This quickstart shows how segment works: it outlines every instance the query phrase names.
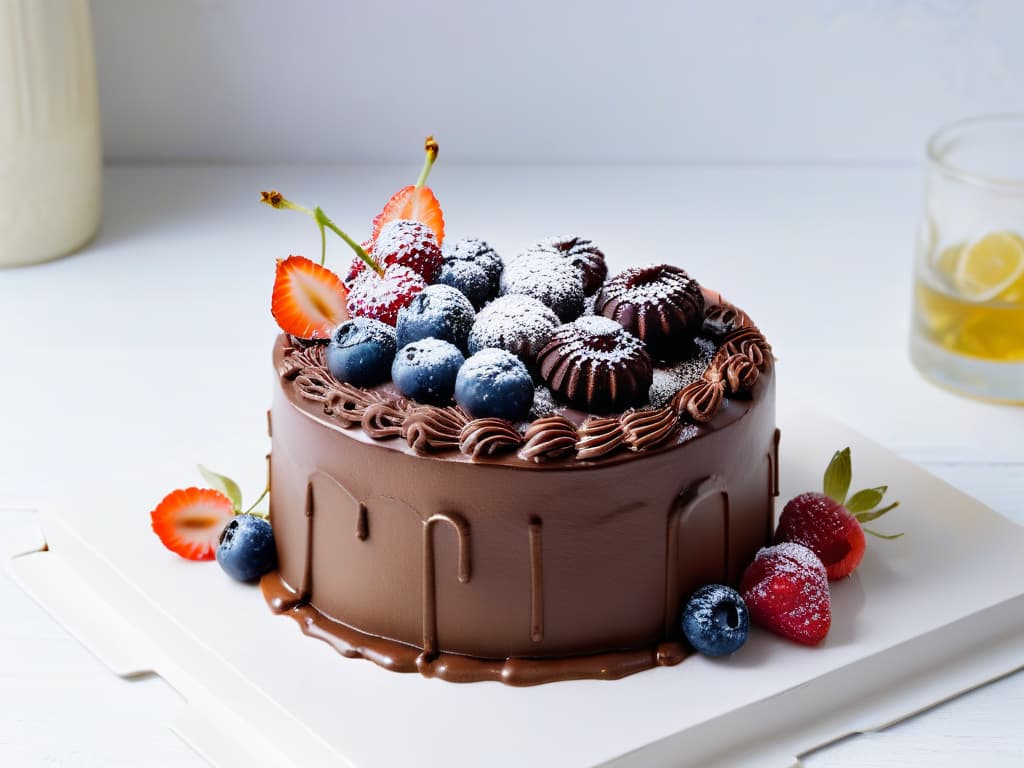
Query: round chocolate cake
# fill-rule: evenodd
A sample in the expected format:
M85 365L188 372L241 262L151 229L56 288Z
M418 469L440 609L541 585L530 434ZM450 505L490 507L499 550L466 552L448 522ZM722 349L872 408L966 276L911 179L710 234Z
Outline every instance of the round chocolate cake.
M616 678L654 666L677 664L688 652L679 621L681 603L703 584L735 584L759 548L771 541L778 468L773 359L770 347L748 316L711 291L701 289L703 322L684 324L681 354L665 354L674 328L666 323L653 361L624 324L621 339L602 325L617 320L598 317L552 333L553 314L545 309L544 340L518 339L486 313L481 328L469 332L470 351L483 339L514 340L502 378L446 384L444 366L430 379L435 406L417 400L399 348L392 373L374 386L354 386L331 373L355 365L344 340L382 336L350 333L329 344L278 337L272 353L277 376L271 412L271 515L280 568L263 578L263 591L275 610L291 614L308 634L328 642L344 655L368 659L388 669L460 681L495 680L519 686L574 678ZM536 389L530 411L502 414L479 393L521 392L524 384ZM451 339L448 358L459 364L461 339ZM605 338L624 351L606 363ZM571 323L578 312L555 307L554 314ZM518 280L509 280L503 292L512 296ZM601 338L591 343L585 335L596 328Z

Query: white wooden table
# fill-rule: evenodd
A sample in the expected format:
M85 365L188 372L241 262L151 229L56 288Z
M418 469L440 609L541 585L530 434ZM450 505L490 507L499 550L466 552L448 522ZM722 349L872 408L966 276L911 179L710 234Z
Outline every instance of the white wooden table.
M382 202L415 171L405 167L119 167L107 169L104 226L94 244L75 257L29 269L0 272L0 382L0 509L29 508L55 486L96 493L149 463L181 467L154 495L197 480L192 465L200 461L232 474L250 489L261 485L263 444L243 466L222 447L225 431L249 429L263 416L232 408L231 387L269 387L269 344L276 330L268 310L274 259L296 252L314 255L319 243L313 225L296 214L273 212L257 204L259 189L277 187L295 200L321 205L359 240ZM746 308L765 330L779 357L780 385L972 494L1007 516L1024 522L1024 409L976 403L947 394L922 381L907 363L911 256L919 204L919 175L912 169L850 168L460 168L441 165L431 179L444 205L450 236L478 234L505 252L544 236L566 232L585 234L603 245L613 269L641 261L672 261ZM124 682L110 673L0 572L0 765L197 766L203 762L165 726L180 705L179 696L157 677ZM850 738L803 758L807 766L961 765L1016 766L1024 763L1024 674L1018 673L886 730ZM160 350L190 353L192 376L161 374ZM25 513L0 511L0 538L26 523ZM336 243L327 259L337 269L349 259ZM135 407L127 413L116 406L126 389ZM110 382L111 368L132 371Z

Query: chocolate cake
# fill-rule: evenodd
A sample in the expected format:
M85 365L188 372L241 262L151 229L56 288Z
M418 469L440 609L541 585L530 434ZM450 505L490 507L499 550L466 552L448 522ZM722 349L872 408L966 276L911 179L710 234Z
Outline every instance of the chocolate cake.
M575 678L616 678L648 668L679 663L688 652L679 623L680 604L694 591L710 583L735 584L759 548L771 541L778 468L774 365L770 347L748 316L711 291L702 289L704 323L694 341L692 322L686 329L687 358L668 366L645 359L618 374L629 380L628 394L601 400L600 413L579 410L586 397L555 398L547 412L538 416L539 392L530 415L523 419L475 418L459 404L425 405L409 399L389 380L367 388L336 380L326 362L326 344L279 336L272 352L277 375L271 411L271 514L280 568L264 577L261 587L274 610L291 615L307 634L325 641L346 656L366 658L388 669L457 681L495 680L519 686ZM541 376L530 357L522 363Z

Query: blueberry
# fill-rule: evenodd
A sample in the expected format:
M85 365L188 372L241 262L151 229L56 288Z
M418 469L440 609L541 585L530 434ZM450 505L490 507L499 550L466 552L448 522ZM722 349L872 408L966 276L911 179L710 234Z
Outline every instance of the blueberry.
M277 557L272 527L267 520L252 514L240 514L232 518L222 531L216 553L216 559L226 573L237 581L253 581L277 567Z
M465 361L462 352L450 342L434 338L426 338L404 345L396 354L391 373L394 384L403 395L420 403L433 404L444 404L450 401L455 385L457 373Z
M456 261L469 262L481 268L487 276L490 282L490 296L496 295L503 269L503 263L501 258L489 244L479 238L469 237L454 241L446 240L442 248L444 262L450 264Z
M690 598L683 609L682 628L687 639L696 650L708 656L719 656L731 654L740 648L747 639L749 628L749 614L745 603L737 591L724 585L708 585L697 590Z
M342 323L334 332L326 351L326 361L332 375L340 381L359 386L373 386L387 379L397 346L395 332L392 327L376 319L357 317Z
M450 286L458 290L466 296L475 308L479 309L494 295L493 282L484 269L474 262L458 260L452 260L444 263L437 283Z
M531 377L526 367L520 359L505 349L483 349L469 358L458 373L455 385L455 401L474 418L496 417L512 421L526 418L533 403L534 389Z
M465 351L469 332L475 319L475 312L469 299L457 289L447 285L435 284L428 287L414 297L408 305L399 310L396 327L397 343L400 348L412 342L431 337L448 341Z

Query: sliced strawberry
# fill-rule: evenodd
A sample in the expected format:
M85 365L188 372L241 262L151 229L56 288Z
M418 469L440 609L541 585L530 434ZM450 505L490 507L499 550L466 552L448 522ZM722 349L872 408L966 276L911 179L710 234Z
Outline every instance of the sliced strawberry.
M349 317L346 302L347 290L339 277L332 272L304 257L294 255L284 260L278 260L271 304L271 311L280 328L285 332L302 339L329 338L334 328Z
M782 636L803 644L815 645L821 642L828 633L831 622L830 594L826 570L816 555L808 548L796 543L787 542L760 550L744 574L739 589L753 620L758 624Z
M390 222L404 219L422 222L434 231L439 246L443 243L445 226L442 209L435 195L429 187L406 186L393 195L384 208L374 219L371 239L375 241L383 227Z
M165 546L185 559L194 560L209 560L214 559L219 537L225 526L234 517L234 507L231 500L219 491L192 487L174 491L165 497L151 513L152 528Z

